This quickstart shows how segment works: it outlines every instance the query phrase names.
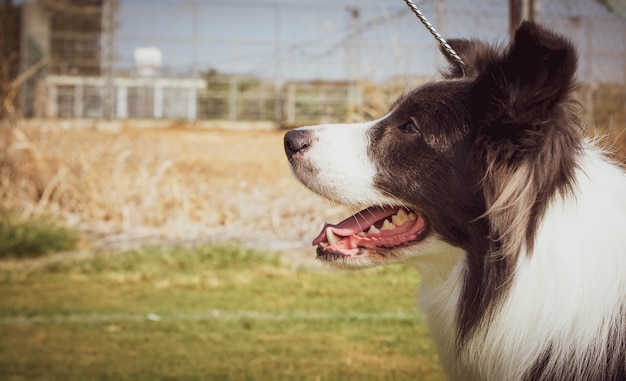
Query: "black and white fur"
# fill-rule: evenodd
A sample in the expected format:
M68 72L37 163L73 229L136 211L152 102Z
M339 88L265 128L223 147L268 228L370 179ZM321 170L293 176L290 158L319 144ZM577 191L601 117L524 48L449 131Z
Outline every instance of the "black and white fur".
M442 80L421 86L398 99L385 117L368 123L304 127L286 133L285 149L294 173L308 188L336 202L358 207L374 205L401 207L423 218L425 227L410 240L380 247L357 247L349 252L322 239L317 248L318 258L339 267L354 268L401 262L413 264L424 274L421 301L446 372L452 380L626 380L626 175L584 136L572 94L577 59L574 47L564 38L533 23L523 23L507 47L494 47L475 40L449 40L466 64L462 67L452 61Z

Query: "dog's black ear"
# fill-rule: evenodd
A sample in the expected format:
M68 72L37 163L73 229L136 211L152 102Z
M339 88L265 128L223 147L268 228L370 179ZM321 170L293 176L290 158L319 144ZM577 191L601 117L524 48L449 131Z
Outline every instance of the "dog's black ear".
M442 48L439 48L448 61L449 67L445 68L441 73L445 79L460 78L466 76L474 76L483 71L487 64L495 55L493 49L487 44L478 40L456 39L451 39L447 41L450 46L462 60L464 64L462 65L454 59Z
M563 37L530 22L525 22L518 28L508 49L499 57L490 63L481 74L477 82L477 92L475 96L485 99L487 103L484 106L487 122L483 124L487 131L481 131L487 134L505 134L513 129L522 129L534 128L543 124L550 118L554 117L553 111L569 97L575 85L574 77L577 65L577 54L571 43Z

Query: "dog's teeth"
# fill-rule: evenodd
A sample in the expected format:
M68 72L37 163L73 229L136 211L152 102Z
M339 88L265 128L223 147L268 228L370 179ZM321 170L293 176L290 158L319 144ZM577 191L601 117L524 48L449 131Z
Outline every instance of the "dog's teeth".
M329 226L326 230L326 237L330 245L333 245L339 242L340 240L340 238L336 236L333 232Z
M415 213L411 212L408 215L408 219L410 220L414 220L418 217L417 216Z
M407 221L408 221L408 217L404 209L400 209L396 215L392 216L392 223L397 226L401 226L402 225Z
M393 230L395 226L390 221L386 219L381 227L381 230L385 231L386 230Z
M361 237L367 236L366 235L366 233L362 231L361 233L360 231L357 235Z
M380 232L380 230L378 229L373 225L369 228L368 233L371 234L379 234Z
M320 242L319 245L321 248L325 248L329 245L325 242Z

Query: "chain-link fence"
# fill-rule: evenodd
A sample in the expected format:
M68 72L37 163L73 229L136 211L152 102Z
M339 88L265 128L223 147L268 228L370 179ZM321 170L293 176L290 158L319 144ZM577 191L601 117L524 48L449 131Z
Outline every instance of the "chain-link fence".
M333 1L299 2L291 0L155 0L24 0L13 4L9 0L2 9L2 48L8 58L2 62L2 85L3 113L12 112L28 117L119 119L130 118L239 121L254 120L272 121L284 125L353 120L379 116L400 93L436 75L444 60L435 42L402 1ZM588 111L590 121L602 125L626 125L626 19L610 3L596 0L535 0L537 20L572 38L579 50L579 98ZM415 2L445 37L474 37L500 43L506 42L509 28L509 2L500 0L428 0ZM17 74L39 65L17 84ZM19 97L11 90L19 84Z

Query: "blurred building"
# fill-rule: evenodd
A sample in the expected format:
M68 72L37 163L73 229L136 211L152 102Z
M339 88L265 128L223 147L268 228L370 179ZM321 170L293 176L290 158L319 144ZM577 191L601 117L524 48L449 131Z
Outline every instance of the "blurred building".
M100 78L112 64L112 57L106 48L107 38L103 35L105 11L111 7L105 7L106 0L26 0L21 4L20 61L21 72L33 71L21 87L20 102L21 113L25 116L53 116L49 112L68 109L66 104L78 98L74 92L76 86L70 84L51 89L49 84L65 77L73 77L75 82L83 78ZM96 91L86 90L85 99L80 102L87 105L87 114L102 113L103 93L100 89Z
M10 94L11 90L10 85L12 79L16 78L19 72L20 15L21 8L8 0L3 3L5 4L0 4L0 57L2 57L0 64L0 102L4 102L5 98L14 98L5 105L0 105L0 119L7 117L8 110L4 107L15 108L14 94Z
M116 118L155 118L196 119L196 91L206 86L204 80L189 78L159 78L160 55L157 65L150 68L146 67L146 56L154 61L155 55L154 48L139 52L139 62L136 72L120 74L115 72L115 42L119 9L119 0L24 0L21 6L20 55L20 65L22 73L32 68L37 69L22 86L20 101L22 115L27 117Z

